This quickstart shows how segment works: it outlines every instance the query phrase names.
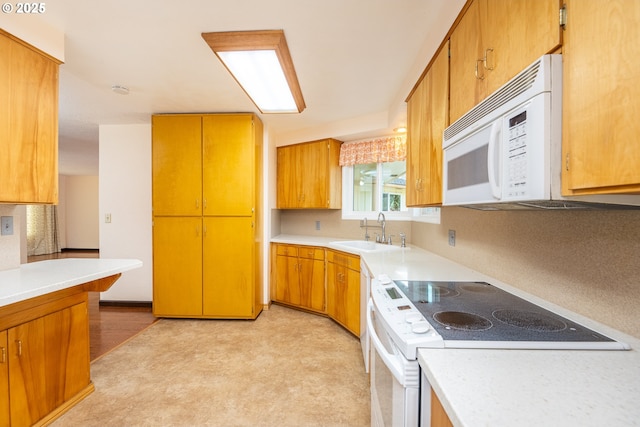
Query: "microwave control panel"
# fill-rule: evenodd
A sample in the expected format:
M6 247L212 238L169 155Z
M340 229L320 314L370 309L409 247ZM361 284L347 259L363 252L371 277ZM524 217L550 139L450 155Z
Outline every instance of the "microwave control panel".
M508 118L507 152L507 162L506 166L507 180L505 189L507 198L519 198L527 195L528 172L527 151L527 109L517 114Z

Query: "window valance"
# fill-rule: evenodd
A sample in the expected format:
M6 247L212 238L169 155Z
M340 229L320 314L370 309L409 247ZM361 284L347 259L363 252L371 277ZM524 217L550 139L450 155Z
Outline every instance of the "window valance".
M340 166L351 166L357 164L377 163L399 161L406 159L406 136L402 135L354 142L342 143L340 153Z

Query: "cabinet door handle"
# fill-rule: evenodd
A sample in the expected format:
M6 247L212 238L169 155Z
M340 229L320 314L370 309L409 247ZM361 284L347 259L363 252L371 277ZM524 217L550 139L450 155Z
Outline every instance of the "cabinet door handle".
M22 356L22 341L20 340L16 340L17 348L17 356L20 357Z
M207 208L207 199L205 199L207 198L203 199L203 209L206 210Z
M484 80L485 77L484 74L481 76L479 74L479 68L478 64L485 61L483 60L485 59L479 59L476 61L475 68L475 75L476 79L480 80Z
M195 202L195 208L198 209L199 209L199 199L196 199Z
M1 347L0 350L0 363L6 363L6 349L5 347Z
M483 65L485 69L486 70L491 71L494 69L494 65L493 63L490 67L488 64L488 61L487 61L489 54L489 52L493 52L493 48L489 48L485 50L485 55L483 59Z

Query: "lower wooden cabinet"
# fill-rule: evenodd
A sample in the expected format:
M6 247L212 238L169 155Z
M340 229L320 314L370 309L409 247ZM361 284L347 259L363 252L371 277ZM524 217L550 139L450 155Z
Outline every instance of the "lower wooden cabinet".
M93 390L90 378L90 355L87 298L86 293L58 300L21 312L15 316L11 313L3 319L3 324L16 324L0 332L0 426L29 426L40 422L46 424L61 413L61 409L82 398Z
M360 261L359 256L331 250L327 250L327 314L357 336L360 336Z
M431 427L453 427L453 424L448 416L435 392L431 388L431 419L430 423Z
M272 301L294 307L327 315L358 337L360 336L360 256L320 247L301 245L274 243L271 247L271 297Z
M325 249L318 247L277 244L275 248L275 285L274 300L282 303L318 312L324 312L326 307L325 302Z
M8 353L8 342L7 338L8 332L5 330L0 332L0 426L10 426L10 413L9 390L9 376Z

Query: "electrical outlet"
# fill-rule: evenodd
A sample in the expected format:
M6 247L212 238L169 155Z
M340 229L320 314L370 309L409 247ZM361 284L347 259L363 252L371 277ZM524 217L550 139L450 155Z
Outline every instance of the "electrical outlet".
M316 230L320 230L321 228L321 226L320 221L316 221L315 224L315 228Z
M449 245L451 246L455 246L456 235L455 230L449 230L448 233L448 237Z
M13 235L13 217L11 216L2 216L0 219L0 224L1 228L0 235Z
M111 215L112 214L109 213L105 214L105 223L111 223Z

